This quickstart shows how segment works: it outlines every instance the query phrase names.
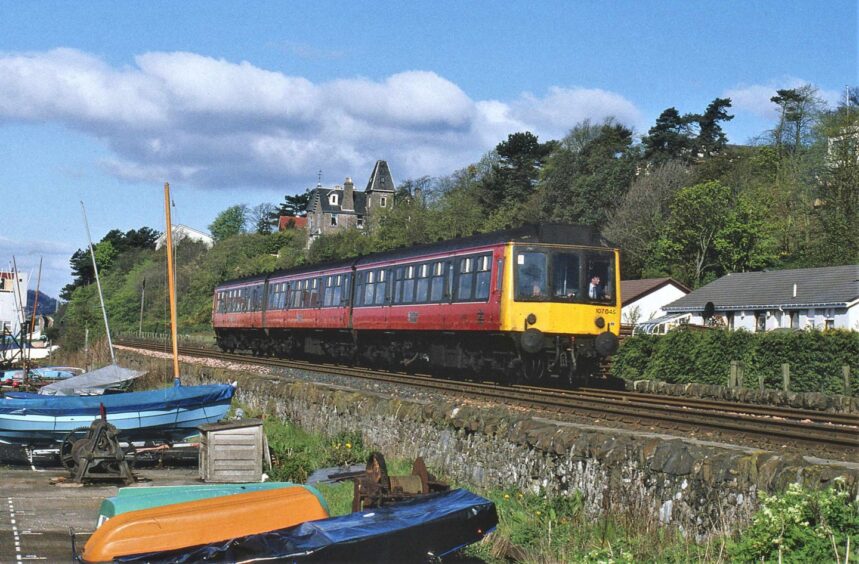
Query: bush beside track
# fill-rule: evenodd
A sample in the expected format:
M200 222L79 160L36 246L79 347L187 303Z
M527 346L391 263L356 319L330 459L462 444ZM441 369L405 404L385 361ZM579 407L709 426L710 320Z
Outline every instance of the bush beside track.
M728 383L731 361L741 361L744 366L744 387L757 387L759 375L763 375L766 388L782 389L782 363L790 363L790 391L835 394L845 394L841 366L850 365L852 395L859 395L859 333L841 330L751 333L744 331L713 330L696 331L680 328L663 335L637 335L625 339L617 355L613 358L611 370L613 376L627 380L657 380L679 384L694 383L724 385Z

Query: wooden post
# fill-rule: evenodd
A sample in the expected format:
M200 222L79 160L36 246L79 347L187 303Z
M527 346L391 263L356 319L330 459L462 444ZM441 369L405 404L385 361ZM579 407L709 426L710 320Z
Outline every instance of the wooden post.
M763 372L758 374L758 380L759 390L762 394L765 390L765 380Z
M735 388L737 386L737 382L738 362L736 361L730 361L730 369L728 386L731 388Z
M786 392L790 391L790 363L783 363L781 366L782 370L783 390Z
M738 362L737 379L737 387L740 388L744 387L745 383L744 376L744 363L740 361Z
M844 395L851 396L852 392L850 385L850 365L843 365L842 368L843 385Z

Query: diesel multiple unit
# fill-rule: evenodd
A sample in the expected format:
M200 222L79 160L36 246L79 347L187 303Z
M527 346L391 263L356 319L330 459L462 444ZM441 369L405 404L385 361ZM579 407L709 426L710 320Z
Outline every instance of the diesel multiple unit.
M553 374L571 382L594 371L600 358L615 353L620 326L619 253L590 228L582 226L542 224L377 253L354 259L302 267L223 283L215 289L213 319L218 345L225 351L248 350L261 355L323 358L342 363L463 374L494 374L507 381L536 381Z

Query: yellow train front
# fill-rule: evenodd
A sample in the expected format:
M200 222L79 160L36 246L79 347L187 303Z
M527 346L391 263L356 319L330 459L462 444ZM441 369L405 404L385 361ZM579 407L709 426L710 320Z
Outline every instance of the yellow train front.
M621 318L619 253L617 249L589 245L536 243L532 244L509 243L506 250L500 317L500 329L518 341L519 377L526 381L538 382L553 374L573 383L579 378L594 374L598 369L600 360L617 352Z

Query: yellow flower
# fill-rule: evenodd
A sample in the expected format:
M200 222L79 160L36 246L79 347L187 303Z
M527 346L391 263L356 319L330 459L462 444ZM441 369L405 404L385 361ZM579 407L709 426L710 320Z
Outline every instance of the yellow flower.
M504 498L505 500L510 498L509 494L504 494Z
M351 449L352 447L351 443L346 442L345 446L347 449Z
M540 511L536 511L536 515L539 516L541 515L541 512Z

